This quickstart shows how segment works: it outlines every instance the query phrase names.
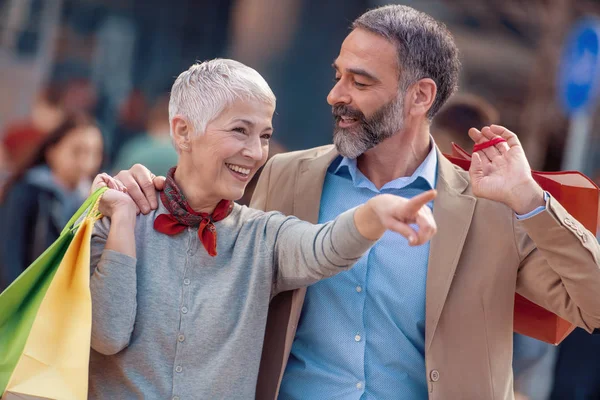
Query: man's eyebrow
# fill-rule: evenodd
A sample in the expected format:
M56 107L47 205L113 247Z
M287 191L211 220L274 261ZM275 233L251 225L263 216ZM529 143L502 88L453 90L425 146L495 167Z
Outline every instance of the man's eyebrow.
M379 79L377 78L372 74L365 70L361 68L354 68L350 67L352 68L346 68L345 71L351 73L355 75L359 75L367 78L373 81L379 82ZM333 67L336 71L340 71L335 61L332 65L332 69Z
M376 81L380 81L375 76L363 69L359 68L347 68L346 71L351 73L355 75L358 75L363 76L371 80Z

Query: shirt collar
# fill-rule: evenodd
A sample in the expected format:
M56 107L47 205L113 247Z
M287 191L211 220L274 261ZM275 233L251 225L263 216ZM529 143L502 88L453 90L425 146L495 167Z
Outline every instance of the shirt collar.
M437 173L437 153L435 144L432 137L431 141L432 145L429 153L425 159L410 177L401 177L387 183L379 190L375 186L357 167L356 159L352 159L345 157L338 158L331 166L335 175L342 176L349 174L355 187L364 187L376 192L380 192L386 189L400 189L423 182L427 189L435 188Z

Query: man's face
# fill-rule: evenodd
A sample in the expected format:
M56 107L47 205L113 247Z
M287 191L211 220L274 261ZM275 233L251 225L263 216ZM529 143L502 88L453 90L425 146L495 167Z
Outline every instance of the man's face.
M336 83L326 99L331 106L335 122L333 141L341 155L351 158L355 158L402 129L404 120L403 115L404 93L399 94L399 76L397 52L393 44L384 38L362 29L356 29L347 36L342 45L340 53L334 63Z

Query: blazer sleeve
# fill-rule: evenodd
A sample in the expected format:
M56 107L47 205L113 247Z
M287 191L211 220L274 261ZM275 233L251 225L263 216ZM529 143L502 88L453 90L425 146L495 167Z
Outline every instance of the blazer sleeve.
M537 304L551 311L574 324L591 332L596 328L600 328L600 247L594 235L586 229L565 210L556 199L550 196L544 211L530 218L522 220L513 219L516 244L521 260L518 272L517 285L517 292Z

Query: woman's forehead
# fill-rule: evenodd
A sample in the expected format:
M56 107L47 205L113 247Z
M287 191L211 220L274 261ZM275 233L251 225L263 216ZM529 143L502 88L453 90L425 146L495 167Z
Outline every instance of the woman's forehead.
M274 113L275 107L267 103L256 100L237 100L223 111L219 118L217 119L227 123L237 121L243 122L252 125L263 125L266 123L270 123Z

